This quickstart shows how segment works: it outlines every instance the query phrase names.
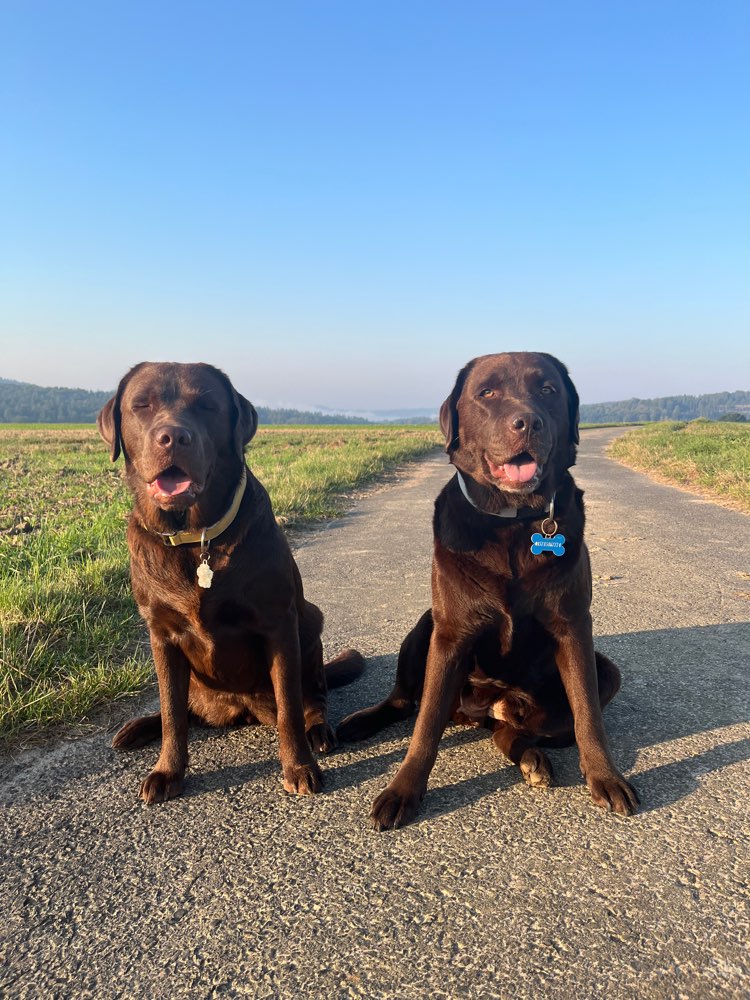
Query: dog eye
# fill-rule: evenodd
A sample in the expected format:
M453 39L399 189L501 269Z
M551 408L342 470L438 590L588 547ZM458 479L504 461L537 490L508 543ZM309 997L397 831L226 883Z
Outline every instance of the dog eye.
M557 391L553 385L546 384L541 387L541 392L544 394L553 394Z
M149 399L135 399L131 405L132 410L137 410L148 409L150 405Z
M480 398L487 398L491 397L495 395L495 390L487 388L481 390L478 394Z

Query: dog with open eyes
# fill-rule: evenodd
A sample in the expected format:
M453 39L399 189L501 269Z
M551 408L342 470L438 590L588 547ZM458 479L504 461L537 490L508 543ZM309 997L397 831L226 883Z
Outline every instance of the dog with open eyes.
M440 409L440 422L455 475L442 490L435 503L431 606L401 645L394 688L383 702L348 716L336 731L342 741L363 739L420 708L406 758L392 781L374 802L370 819L378 830L401 827L415 817L437 755L440 738L449 720L490 728L495 746L518 766L527 784L544 787L552 782L552 768L542 747L578 744L581 770L596 804L626 816L636 811L639 796L612 763L601 711L621 686L619 669L594 648L591 617L592 577L584 535L583 497L568 470L575 464L578 439L578 395L565 366L550 354L521 352L476 357L459 372L454 388Z
M326 716L326 689L357 678L365 662L357 651L348 649L324 667L321 639L323 615L304 595L301 578L285 537L275 521L268 493L245 464L244 450L257 428L257 414L252 404L237 392L223 372L207 364L141 363L129 371L99 415L97 424L115 462L121 452L134 504L127 531L133 595L148 626L159 685L160 711L128 722L114 737L113 744L119 751L141 746L162 735L162 749L156 765L140 786L140 796L147 804L165 801L181 793L187 764L189 716L211 726L259 722L277 727L284 787L289 793L308 794L321 790L323 777L312 751L325 752L337 743Z

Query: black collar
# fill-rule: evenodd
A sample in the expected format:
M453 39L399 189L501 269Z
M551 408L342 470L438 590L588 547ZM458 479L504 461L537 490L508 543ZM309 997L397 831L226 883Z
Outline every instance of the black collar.
M487 511L478 506L469 493L460 470L456 470L456 475L461 492L467 501L480 513L509 520L537 520L550 513L551 506L554 501L554 496L547 506L541 509L529 507L505 507L498 511Z

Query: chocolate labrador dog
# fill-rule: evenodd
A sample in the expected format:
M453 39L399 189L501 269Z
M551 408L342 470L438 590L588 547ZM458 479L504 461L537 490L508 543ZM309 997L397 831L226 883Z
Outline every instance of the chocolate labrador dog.
M162 750L155 767L141 784L140 795L147 803L166 801L182 792L187 761L188 715L212 726L258 722L278 727L284 789L306 795L320 790L323 776L312 754L333 748L336 739L326 719L326 685L345 683L359 675L364 662L359 652L346 650L324 668L321 639L323 618L319 609L304 598L302 582L285 537L277 525L267 492L245 464L244 449L257 429L257 412L220 370L205 364L141 363L128 372L98 418L99 433L110 446L112 462L123 452L126 479L135 500L127 531L133 594L149 630L159 686L161 712L131 721L116 734L112 745L120 750L138 747L162 735Z
M383 702L347 717L337 731L341 740L363 739L390 723L419 711L409 750L398 774L374 802L370 818L378 830L400 827L413 818L423 797L447 720L489 727L496 747L518 766L529 786L550 785L553 771L541 747L578 743L581 769L596 804L624 815L636 811L638 794L615 769L607 745L601 710L620 688L618 667L594 649L590 608L593 582L584 537L583 498L568 470L575 463L578 440L578 395L564 365L550 354L508 353L476 357L461 370L451 394L441 407L440 422L455 475L437 497L434 516L433 603L401 645L394 689Z

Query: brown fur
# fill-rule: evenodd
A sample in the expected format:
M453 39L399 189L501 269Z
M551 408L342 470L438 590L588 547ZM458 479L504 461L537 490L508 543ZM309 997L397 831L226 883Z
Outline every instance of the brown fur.
M141 784L140 795L147 803L163 801L181 793L187 760L188 714L211 726L256 722L277 726L285 790L302 794L319 791L323 777L310 749L324 752L336 744L326 717L326 680L321 641L323 617L318 607L305 600L300 576L284 535L276 523L266 490L247 468L247 486L236 519L209 545L210 565L214 575L210 589L199 588L195 572L201 559L200 544L166 545L158 533L203 529L218 522L230 507L245 464L244 448L255 432L258 418L252 404L238 394L222 371L205 364L142 363L123 377L116 394L99 413L98 426L114 461L122 450L134 505L127 532L133 594L149 630L160 690L160 712L128 723L115 735L113 746L126 750L162 736L162 751L156 766ZM337 683L346 683L362 670L361 654L348 649L333 662ZM172 495L148 484L161 483L171 470L174 479L190 480L190 488Z
M575 462L578 439L578 396L565 367L549 354L513 353L478 357L463 368L440 414L451 462L462 472L475 509L461 492L455 476L440 493L435 504L432 581L433 603L401 645L394 689L382 703L347 717L337 731L342 740L361 739L420 708L413 736L404 764L373 806L371 817L376 829L400 827L415 815L438 751L438 743L448 720L489 727L497 748L519 766L529 785L550 785L552 769L540 747L578 742L581 768L596 804L626 815L636 811L637 793L618 772L609 755L601 710L620 688L618 667L593 648L591 613L591 570L585 542L582 494L567 471ZM565 537L565 555L531 554L531 533L539 532L553 492L558 529ZM526 484L506 478L507 463L512 459L536 466L537 472ZM517 519L502 518L488 513L516 507Z

